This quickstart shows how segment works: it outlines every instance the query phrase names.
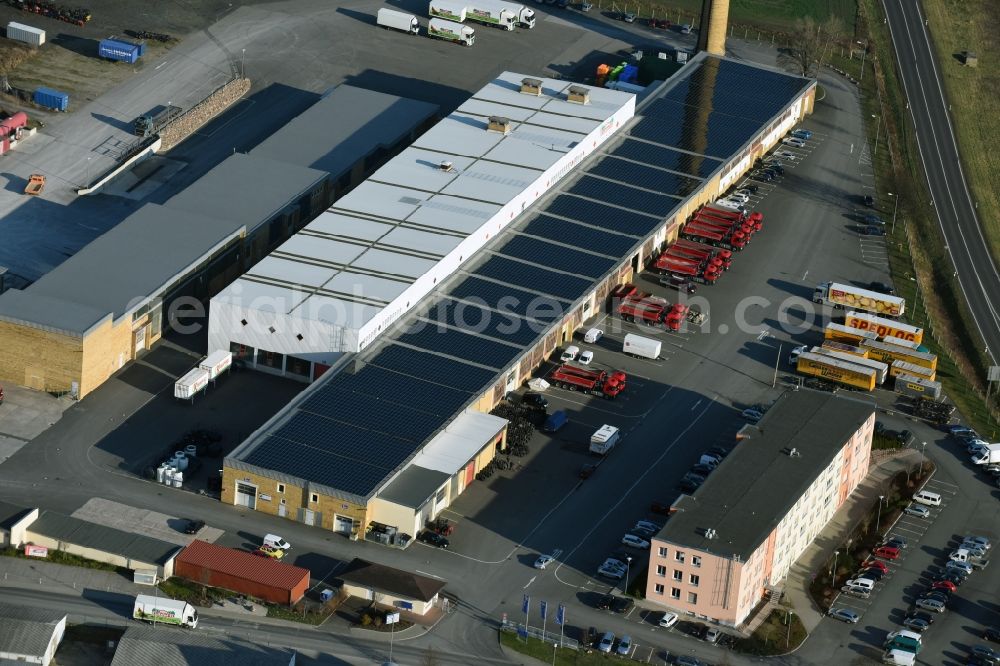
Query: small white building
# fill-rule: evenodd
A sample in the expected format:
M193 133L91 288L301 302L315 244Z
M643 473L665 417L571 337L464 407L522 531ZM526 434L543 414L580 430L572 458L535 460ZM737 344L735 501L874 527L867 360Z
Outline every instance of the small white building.
M51 663L65 632L67 617L65 613L42 608L28 607L22 605L0 604L0 663L15 662L47 666Z
M309 380L318 377L343 354L364 349L605 142L635 114L635 95L551 79L532 79L505 71L334 205L211 300L209 319L209 349L229 349L254 367Z

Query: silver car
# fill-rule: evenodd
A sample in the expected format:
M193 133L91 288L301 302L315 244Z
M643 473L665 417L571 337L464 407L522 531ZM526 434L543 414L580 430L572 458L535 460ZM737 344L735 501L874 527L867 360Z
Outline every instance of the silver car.
M945 604L939 600L933 599L919 599L913 604L917 607L931 612L940 613L945 611Z
M828 613L830 617L851 624L856 624L860 618L859 614L851 610L844 608L836 608L830 610Z

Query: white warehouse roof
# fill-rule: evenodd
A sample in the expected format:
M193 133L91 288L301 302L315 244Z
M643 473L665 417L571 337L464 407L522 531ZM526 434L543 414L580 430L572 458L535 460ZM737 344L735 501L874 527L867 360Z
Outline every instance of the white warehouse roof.
M543 195L634 115L635 95L588 86L589 98L586 104L567 101L567 90L580 85L544 78L540 96L520 92L523 75L505 71L430 130L212 300L210 312L209 349L229 349L231 342L330 364L340 353L360 351ZM487 129L492 117L509 120L508 132Z

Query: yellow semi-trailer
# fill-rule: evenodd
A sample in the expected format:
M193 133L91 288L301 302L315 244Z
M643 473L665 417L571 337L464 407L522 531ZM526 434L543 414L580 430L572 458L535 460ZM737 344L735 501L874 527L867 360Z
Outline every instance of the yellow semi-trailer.
M896 377L903 375L907 375L914 376L932 381L936 380L936 372L931 369L906 362L897 360L892 362L890 370L890 375Z
M880 339L899 339L920 344L923 339L924 332L922 328L898 322L866 312L848 311L845 316L845 325L852 328L876 333Z
M894 384L896 392L909 397L937 400L941 397L942 387L940 383L916 376L901 373L896 375Z
M900 345L895 344L888 340L876 341L867 340L862 342L860 346L868 351L868 358L884 362L891 365L895 361L905 362L932 370L936 370L937 362L937 356L927 352L922 352Z
M796 368L798 372L868 391L874 390L876 383L876 372L872 369L825 355L808 352L798 355Z
M868 352L863 348L846 343L833 340L825 340L820 347L824 350L834 351L844 353L863 358L867 358Z
M813 353L824 355L863 367L871 368L876 374L876 383L881 386L889 375L889 365L882 362L820 347L815 347L810 351Z
M859 345L862 341L867 340L878 341L878 336L874 332L864 331L846 326L842 324L830 323L825 327L825 339L853 345Z

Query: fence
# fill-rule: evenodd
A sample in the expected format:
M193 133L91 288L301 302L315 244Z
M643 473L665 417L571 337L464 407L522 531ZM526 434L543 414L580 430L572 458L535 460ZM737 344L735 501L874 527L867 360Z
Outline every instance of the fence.
M525 626L521 623L504 622L500 630L511 633L516 633L519 637L524 638L530 637L555 645L574 650L579 650L580 646L578 641L548 630L543 631L540 627Z

